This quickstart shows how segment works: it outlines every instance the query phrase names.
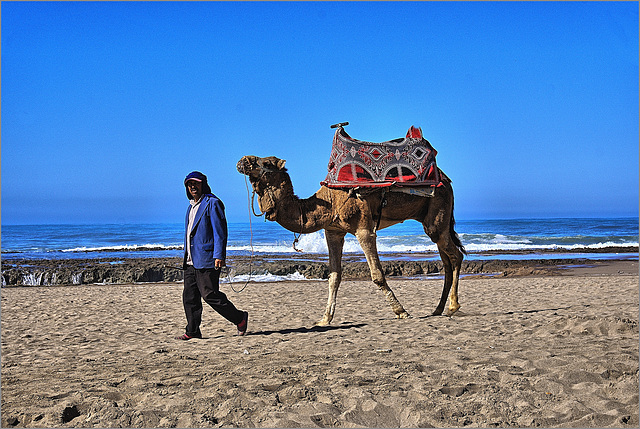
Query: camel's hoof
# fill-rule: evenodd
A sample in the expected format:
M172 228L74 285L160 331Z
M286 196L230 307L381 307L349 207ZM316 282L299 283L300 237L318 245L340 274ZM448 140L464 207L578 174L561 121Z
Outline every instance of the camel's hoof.
M314 326L328 326L330 323L331 322L324 319L323 319L319 321L314 323Z
M432 316L438 316L442 315L443 311L443 309L436 309L432 314Z
M457 312L460 307L459 304L458 306L453 308L449 308L445 315L449 317L451 317Z
M410 314L405 311L397 315L396 316L397 319L404 319L412 317L410 315Z

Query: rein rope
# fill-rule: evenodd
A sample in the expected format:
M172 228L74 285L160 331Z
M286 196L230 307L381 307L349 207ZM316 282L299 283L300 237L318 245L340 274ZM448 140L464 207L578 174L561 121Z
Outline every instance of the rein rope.
M254 202L254 198L256 193L254 189L251 193L251 199L249 204L252 212L255 217L260 217L264 215L266 213L262 212L259 214L258 215L255 211ZM247 179L246 178L247 176L245 175L245 184L247 188L247 193L249 193L248 186L247 182L246 184Z
M300 221L301 219L300 230L302 230L298 233L293 232L294 238L292 245L293 249L297 252L303 252L303 249L296 248L296 245L299 241L299 239L303 233L303 211L302 204L298 200L298 204L300 212ZM255 207L254 200L256 192L255 189L252 190L250 206L254 216L259 217L263 216L267 212L262 212L258 215L255 211ZM271 203L275 205L275 201L272 193L270 189L266 189L266 193L271 200ZM247 179L247 175L245 172L245 184L247 188L247 193L249 192L248 188ZM266 171L272 171L263 168L260 176L264 175ZM244 165L243 167L243 174L244 172Z
M251 253L250 251L249 270L249 276L247 280L240 290L236 290L233 285L230 270L227 274L228 280L232 290L237 293L244 291L248 284L251 280L252 270L252 265L254 252L253 245L253 236L252 223L251 212L249 215L250 239L250 245ZM254 209L254 202L255 190L249 197L249 189L247 181L247 176L245 173L245 184L247 192L248 202L250 209L256 217L261 217L264 213L257 215Z

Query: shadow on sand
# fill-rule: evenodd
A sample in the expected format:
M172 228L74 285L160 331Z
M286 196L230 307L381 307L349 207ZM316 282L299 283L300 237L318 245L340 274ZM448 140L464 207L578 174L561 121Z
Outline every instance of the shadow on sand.
M251 331L246 334L247 336L254 335L265 335L280 334L284 335L293 334L297 334L320 333L333 331L353 329L363 327L368 325L361 322L361 324L353 324L338 326L314 326L310 328L305 327L286 329L266 331Z

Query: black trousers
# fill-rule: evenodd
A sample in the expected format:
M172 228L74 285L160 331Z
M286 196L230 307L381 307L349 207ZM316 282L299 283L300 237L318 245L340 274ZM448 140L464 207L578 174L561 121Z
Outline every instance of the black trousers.
M227 320L236 325L242 321L245 313L237 309L234 305L219 288L219 282L220 270L212 269L196 269L191 265L186 265L184 276L183 303L187 321L186 334L192 337L201 337L200 324L201 324L203 307L202 300L208 304L217 312Z

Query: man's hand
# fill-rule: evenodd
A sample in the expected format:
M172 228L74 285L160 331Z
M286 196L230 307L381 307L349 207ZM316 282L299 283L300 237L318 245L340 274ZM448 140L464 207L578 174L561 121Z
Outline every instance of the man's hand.
M215 259L214 264L214 265L216 269L220 269L225 266L225 261L220 259Z

